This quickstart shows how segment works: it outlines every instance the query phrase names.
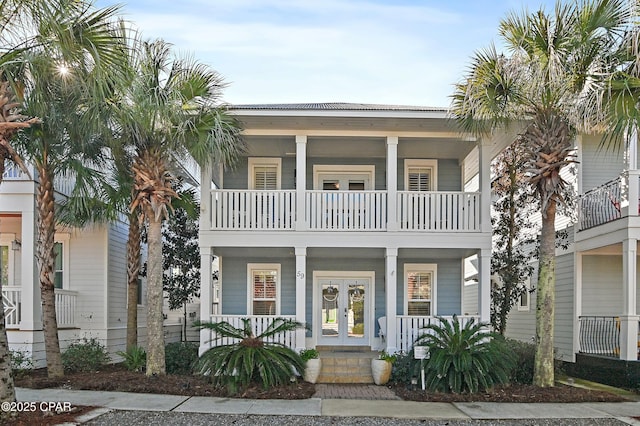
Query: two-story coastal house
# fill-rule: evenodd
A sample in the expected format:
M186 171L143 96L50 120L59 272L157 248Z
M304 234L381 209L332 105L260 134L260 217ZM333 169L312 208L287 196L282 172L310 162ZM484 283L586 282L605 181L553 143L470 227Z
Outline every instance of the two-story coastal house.
M326 104L236 105L231 110L243 123L248 150L233 170L217 167L203 171L200 240L202 260L201 320L239 322L240 318L251 317L258 332L276 317L292 318L306 324L308 328L279 338L292 348L319 348L334 351L384 349L390 352L409 350L419 329L439 316L463 315L464 259L478 256L479 278L476 318L489 321L491 231L489 165L504 141L480 141L457 132L445 109L379 105L330 103ZM212 287L211 265L214 254L219 260L219 287ZM201 352L217 342L208 330L201 331Z

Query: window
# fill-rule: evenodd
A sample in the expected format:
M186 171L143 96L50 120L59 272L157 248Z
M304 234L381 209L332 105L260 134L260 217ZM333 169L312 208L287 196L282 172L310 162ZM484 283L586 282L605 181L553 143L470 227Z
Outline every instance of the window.
M406 191L433 191L437 190L437 160L415 160L405 159L405 184L404 186Z
M278 190L281 186L281 158L263 158L251 157L249 160L249 189L260 190Z
M251 315L279 315L280 311L279 303L280 271L280 264L248 264L249 292L249 300L248 313Z
M63 244L57 241L54 245L54 254L55 258L54 265L54 287L59 289L63 289L64 271L64 261Z
M435 306L436 274L437 264L405 264L405 309L406 315L421 316L433 316L436 312Z
M529 311L530 309L530 278L527 278L524 284L525 290L521 295L518 301L517 310L520 311Z
M9 286L9 246L3 244L0 248L0 282L2 286Z

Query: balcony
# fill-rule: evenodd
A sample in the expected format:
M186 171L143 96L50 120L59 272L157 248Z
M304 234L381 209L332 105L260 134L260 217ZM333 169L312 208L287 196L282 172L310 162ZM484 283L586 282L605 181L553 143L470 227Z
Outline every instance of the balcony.
M293 230L300 229L297 220L304 218L303 230L316 231L387 231L390 227L390 218L395 217L398 222L396 227L399 231L442 232L480 232L480 192L417 192L401 191L396 193L395 202L390 203L388 191L351 191L347 192L325 191L305 191L303 203L299 204L296 190L263 191L247 190L212 190L211 195L211 230ZM297 211L300 207L305 211Z
M76 327L76 321L75 317L77 292L68 290L55 289L55 297L56 317L58 328L72 328ZM6 286L2 288L2 298L5 315L5 323L7 329L18 329L20 326L22 315L21 287L13 286Z
M578 230L582 231L611 222L624 217L638 215L638 206L640 179L640 170L632 170L622 174L618 177L604 184L590 190L580 195L578 206Z

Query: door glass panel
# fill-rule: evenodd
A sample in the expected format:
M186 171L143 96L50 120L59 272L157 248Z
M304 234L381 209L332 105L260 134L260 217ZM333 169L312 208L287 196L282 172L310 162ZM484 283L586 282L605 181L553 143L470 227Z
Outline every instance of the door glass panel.
M337 180L324 180L323 183L323 190L328 191L338 191L340 188L340 182Z
M365 189L365 181L363 180L350 180L349 183L349 191L364 191Z
M333 338L331 337L338 339L340 334L339 325L340 320L339 315L339 287L331 283L322 285L322 337Z
M347 331L348 337L363 338L365 334L365 313L364 309L365 303L365 286L360 284L348 284L348 304Z
M9 246L0 246L0 283L4 286L8 286L8 279L9 257Z

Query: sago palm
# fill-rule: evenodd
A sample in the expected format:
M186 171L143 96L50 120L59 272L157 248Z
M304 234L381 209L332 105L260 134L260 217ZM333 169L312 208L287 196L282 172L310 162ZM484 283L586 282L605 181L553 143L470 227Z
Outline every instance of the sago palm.
M476 133L480 138L488 138L496 129L501 131L510 126L517 131L527 150L528 178L535 189L541 203L542 223L541 227L537 295L535 384L539 386L554 386L553 359L555 285L555 218L558 204L563 202L563 189L566 184L560 175L563 168L574 161L571 155L576 131L593 131L580 108L582 102L611 68L607 53L616 47L631 18L629 3L625 0L586 0L567 3L557 2L553 13L547 13L543 8L533 13L511 14L500 22L499 32L507 50L507 55L497 52L493 47L475 54L470 67L462 82L456 85L452 106L452 113L464 131Z
M505 350L502 337L497 333L487 331L488 324L476 323L473 317L463 325L455 315L451 321L444 318L439 318L439 324L430 324L424 328L424 333L416 340L415 345L428 347L430 356L425 367L425 384L428 389L434 391L461 393L466 392L475 393L508 381L510 370L514 362L512 354Z
M207 375L215 385L225 386L230 394L234 394L239 390L245 388L252 382L259 383L265 388L289 383L295 372L299 374L304 371L304 361L295 351L282 344L269 340L279 334L293 331L304 326L300 323L293 320L278 318L274 319L262 333L255 335L251 318L242 318L242 327L236 327L226 321L216 322L197 322L193 325L211 330L216 334L214 340L225 339L236 339L236 343L215 346L204 353L196 364L196 371L201 374Z

